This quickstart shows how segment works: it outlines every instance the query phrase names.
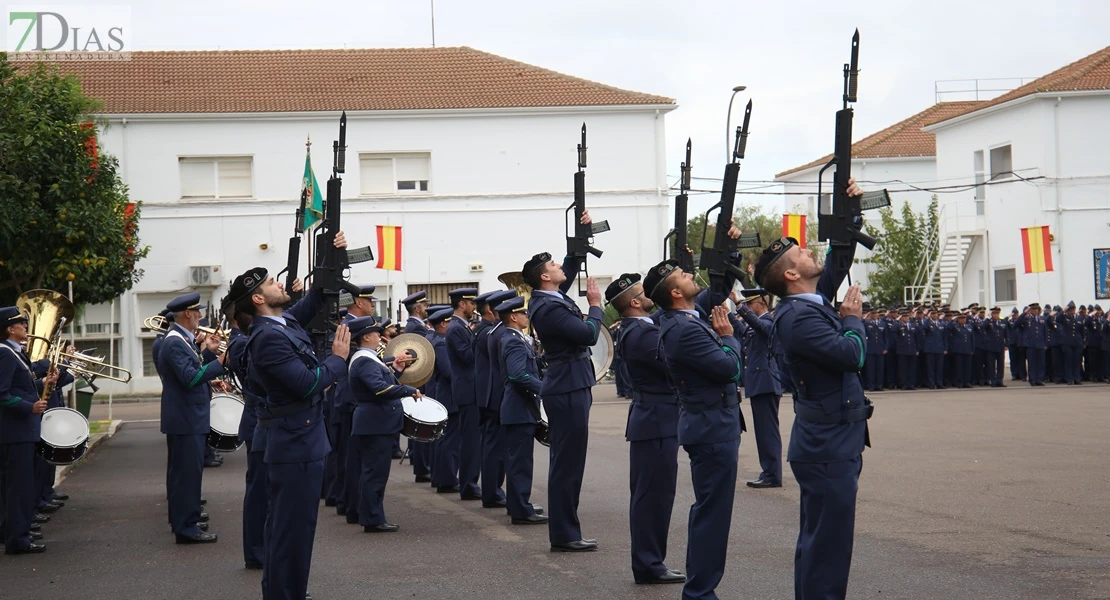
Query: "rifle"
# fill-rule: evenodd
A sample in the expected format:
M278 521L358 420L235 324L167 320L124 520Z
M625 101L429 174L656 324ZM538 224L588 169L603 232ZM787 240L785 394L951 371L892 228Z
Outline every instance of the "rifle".
M857 102L858 75L859 35L858 28L853 35L850 62L843 65L844 84L841 109L836 114L834 153L832 159L818 172L818 196L819 200L818 223L818 236L821 241L828 241L831 246L849 246L854 243L859 243L869 250L874 248L876 240L862 231L862 211L875 209L890 205L890 196L887 190L867 192L861 196L851 197L847 194L848 182L851 176L851 160L852 126L854 110L849 104ZM831 204L821 192L823 173L830 167L835 165L836 169L834 176Z
M692 168L691 155L691 140L688 139L686 147L686 160L681 164L680 193L675 199L675 214L674 227L664 238L663 255L665 259L669 256L677 261L680 268L686 273L695 273L693 254L689 247L687 238L688 192L691 186L691 172ZM673 251L671 248L670 241L673 237Z
M299 255L301 244L301 236L304 230L304 217L306 208L308 191L307 186L301 194L299 207L295 214L295 222L294 233L289 240L287 262L287 267L276 275L280 277L282 273L286 273L285 289L290 296L292 304L298 301L304 292L293 292L293 285L298 277L299 263Z
M322 224L317 231L315 264L311 272L312 279L311 287L322 291L325 301L324 306L306 326L313 339L318 356L324 356L327 350L329 333L337 327L340 307L350 305L359 292L358 288L344 279L349 266L347 249L335 248L334 241L340 230L342 175L345 171L346 131L346 115L343 111L340 121L339 141L333 141L333 170L327 184Z
M748 275L738 267L738 260L732 258L740 249L757 248L761 247L761 241L758 232L742 234L739 239L733 239L728 235L733 219L736 189L739 171L739 160L744 158L753 102L749 101L746 107L742 126L737 128L732 160L726 166L722 186L721 200L706 211L703 229L703 244L699 268L707 270L709 276L711 300L712 304L716 304L727 299L732 288L732 282L743 279ZM712 246L705 246L704 241L707 237L710 214L715 209L719 209Z
M586 209L585 202L585 170L587 161L586 154L586 126L584 122L581 131L581 143L577 146L578 158L578 170L574 175L574 202L565 212L569 215L573 210L574 225L573 236L568 227L567 234L567 253L578 262L578 290L579 296L585 296L586 292L582 287L582 275L589 277L587 265L587 257L591 254L598 258L602 257L603 252L592 246L592 239L595 234L602 233L609 231L610 227L607 221L594 222L590 224L582 224L581 220Z

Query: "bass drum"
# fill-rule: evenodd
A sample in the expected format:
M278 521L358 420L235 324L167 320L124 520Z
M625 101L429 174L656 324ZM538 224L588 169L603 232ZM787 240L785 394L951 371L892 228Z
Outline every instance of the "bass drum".
M608 328L602 327L596 343L591 349L591 358L594 368L595 378L598 382L604 377L609 370L612 364L614 355L614 343Z
M238 432L245 406L243 400L235 395L220 392L213 394L210 404L210 431L207 436L207 445L215 450L225 452L232 452L238 449L244 442L238 439Z
M534 436L537 442L544 446L549 447L550 445L550 436L548 418L541 399L539 402L539 420L535 426Z
M402 435L419 442L432 442L439 439L444 433L448 419L448 411L442 404L430 397L424 396L419 400L410 396L401 399L404 416Z
M78 461L85 455L88 449L90 430L88 420L78 411L67 408L54 408L43 412L41 424L41 438L37 445L37 453L49 463L53 465L67 465Z

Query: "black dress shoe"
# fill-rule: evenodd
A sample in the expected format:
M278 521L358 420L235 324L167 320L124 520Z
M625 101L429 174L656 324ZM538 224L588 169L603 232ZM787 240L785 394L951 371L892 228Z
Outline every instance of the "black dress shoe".
M336 507L337 505L336 500L332 499L326 499L325 502L325 506L328 507Z
M552 544L550 548L551 552L584 552L593 551L598 548L596 541L588 540L580 540L571 542L558 544Z
M202 505L206 505L208 501L204 498L201 498L200 503Z
M436 493L458 493L460 490L459 486L455 485L456 486L436 486Z
M204 468L214 468L222 466L223 462L222 460L219 460L210 462L204 464Z
M48 514L53 513L59 510L62 506L55 504L51 503L40 506L36 509L38 513L44 514Z
M337 506L336 509L336 514L340 516L345 516L347 513L346 507L341 507Z
M495 502L487 502L483 501L482 506L484 508L506 508L508 503L504 500L500 500Z
M533 513L539 515L545 514L544 513L544 508L540 505L534 505L532 506L533 510Z
M647 579L635 581L638 584L672 584L683 583L686 581L686 577L682 572L671 570L667 570L664 574Z
M524 518L512 518L511 523L515 525L529 525L546 524L549 520L547 516L541 515L532 515Z
M403 452L399 451L396 451L392 453L392 458L395 459L400 459L404 456Z
M761 488L781 488L783 483L761 478L746 483L747 487L760 489Z
M478 501L482 500L481 495L460 495L460 499L463 501Z
M39 544L31 543L29 546L15 551L5 551L5 554L10 554L14 555L19 554L31 554L42 553L46 551L46 546L43 544Z
M415 482L418 483L429 483L431 480L430 476L424 475L419 475L415 476Z
M30 532L29 535L30 538L33 542L36 541L43 539L44 535L40 532Z
M37 523L33 523L30 527L30 531L35 532L37 532L41 530L41 525Z
M346 517L346 523L355 525L359 524L358 516L350 513L349 513L345 515Z
M65 501L70 499L70 495L55 492L53 496L53 500L58 500Z
M259 570L263 569L263 563L247 562L244 567L249 570Z
M39 513L35 513L32 519L33 523L45 523L49 521L51 517Z
M209 514L205 512L201 512L198 521L201 522L208 522L210 519Z
M218 535L206 532L201 532L195 536L176 535L176 544L190 544L213 543L217 542Z
M369 533L380 533L395 532L399 530L399 526L395 524L385 523L377 525L370 525L364 526L364 532Z
M209 530L209 524L207 523L196 523L197 526L201 531L206 532Z

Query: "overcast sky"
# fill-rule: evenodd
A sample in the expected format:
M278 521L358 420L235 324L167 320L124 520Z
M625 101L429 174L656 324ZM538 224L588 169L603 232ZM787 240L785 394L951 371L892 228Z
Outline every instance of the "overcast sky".
M585 0L535 1L435 0L435 45L465 45L535 65L627 89L676 98L679 108L666 117L668 175L675 180L687 137L694 138L694 177L720 178L725 158L725 117L732 86L747 85L734 106L734 126L748 97L754 100L751 134L740 180L763 180L832 151L833 115L840 105L842 63L847 62L853 27L861 31L861 72L854 135L857 140L934 104L934 81L969 78L1037 77L1110 45L1110 3L1104 0L874 1L835 2L800 1L755 3L735 0ZM320 2L273 0L267 2L135 0L132 6L133 49L249 49L431 46L430 0L371 0ZM712 181L694 185L716 186Z

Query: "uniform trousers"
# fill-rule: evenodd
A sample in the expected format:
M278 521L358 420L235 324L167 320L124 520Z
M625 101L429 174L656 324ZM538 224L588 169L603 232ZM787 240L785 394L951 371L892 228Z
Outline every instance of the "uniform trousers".
M987 367L985 351L981 348L975 348L972 357L972 380L975 385L987 385L989 378L987 371Z
M682 591L682 600L717 600L715 590L724 573L736 484L739 443L738 439L708 444L688 444L682 445L689 456L695 503L690 507L688 525L688 540L697 542L687 544L686 567L687 580Z
M482 436L480 426L480 415L476 404L459 406L459 450L458 477L460 488L460 496L464 498L473 498L481 495L481 490L478 484L482 463Z
M53 498L53 484L56 474L56 467L48 462L36 453L34 460L34 471L35 481L36 503L36 507L42 507L50 503Z
M319 494L324 476L325 459L307 462L267 464L270 494L270 509L266 532L266 553L263 572L263 599L268 600L303 600L307 590L319 504Z
M414 476L419 477L428 477L430 474L431 450L431 443L417 441L409 438L408 443L408 457L413 469Z
M504 445L506 461L506 502L509 515L515 519L527 518L535 514L533 506L530 502L530 497L533 479L534 434L535 424L500 425Z
M916 355L910 354L900 354L897 356L898 366L898 377L900 380L901 389L906 390L911 390L916 388Z
M897 388L898 366L898 357L894 350L889 350L885 356L886 362L884 370L885 370L885 376L884 387L888 389L893 389Z
M207 447L205 434L190 434L186 435L168 434L173 460L170 472L170 490L168 506L171 529L176 535L199 536L200 530L197 526L201 511L201 488L205 451Z
M438 487L451 487L459 484L458 474L460 445L459 426L459 413L449 414L448 421L445 427L443 436L435 442L432 472L432 485Z
M985 351L987 384L993 386L997 387L1002 385L1004 374L1004 366L1001 351Z
M1024 347L1019 347L1011 346L1009 349L1010 370L1012 379L1017 380L1021 380L1026 379L1026 352Z
M31 442L0 444L0 466L2 477L0 488L4 493L3 503L4 511L3 518L4 544L6 552L17 552L26 548L31 544L29 535L37 499L33 486L34 478L34 461L36 444Z
M344 461L343 466L344 496L342 513L346 516L347 524L359 524L360 495L361 491L360 482L360 475L362 467L361 449L351 435L353 420L353 411L344 411L341 415L341 431L345 432ZM340 512L337 505L337 513Z
M358 523L364 526L376 526L387 522L384 511L384 496L392 461L392 450L394 434L382 435L352 435L352 444L359 446L361 465L359 476L359 488Z
M1049 356L1046 359L1046 368L1048 372L1045 376L1050 376L1050 380L1059 383L1063 383L1066 379L1062 347L1058 345L1051 347L1048 352Z
M825 600L846 597L853 546L855 513L858 481L862 468L862 455L849 460L829 463L816 463L790 462L791 468L800 488L800 528L795 555L795 600Z
M1042 348L1031 348L1026 348L1028 368L1028 380L1031 385L1043 383L1045 375L1045 360L1046 350Z
M501 488L505 479L505 452L498 411L483 408L479 410L481 415L482 443L481 488L482 499L484 503L499 503L505 501L505 494Z
M957 387L971 387L972 355L968 354L955 354L953 360L954 373L953 378L953 385Z
M925 353L924 385L931 389L940 388L944 388L944 354L940 353Z
M777 483L782 483L782 446L779 417L780 396L776 394L759 394L750 399L758 457L762 471L759 478Z
M633 441L629 442L630 494L629 522L631 537L631 566L635 582L642 582L664 575L667 570L665 563L669 528L676 491L678 464L678 446L677 436Z
M1064 381L1068 383L1079 383L1081 379L1080 371L1083 347L1072 345L1063 345L1061 349L1062 356Z
M265 447L254 448L251 441L245 443L247 451L246 487L243 504L243 548L245 565L260 566L265 563L264 531L268 507L268 482L266 466L263 460Z
M592 395L589 387L564 394L552 394L544 396L543 403L549 422L549 523L549 538L551 544L563 544L583 539L577 513L582 485L587 452L589 414L592 403Z
M346 478L347 474L346 459L350 442L350 411L344 412L339 408L335 408L329 421L330 441L332 449L328 459L329 463L327 468L333 472L330 478L330 484L327 495L327 500L334 502L338 513L345 514L347 490ZM347 415L346 428L343 416ZM327 472L325 478L326 483L328 479Z
M334 435L334 430L331 425L332 419L334 388L326 392L323 404L323 415L326 433L331 449L325 457L325 469L321 487L320 498L326 500L326 504L333 505L338 504L334 495L337 471L342 468L335 451L336 440Z
M878 391L882 389L884 384L885 364L885 355L879 354L867 354L864 371L864 377L865 385L868 391Z

